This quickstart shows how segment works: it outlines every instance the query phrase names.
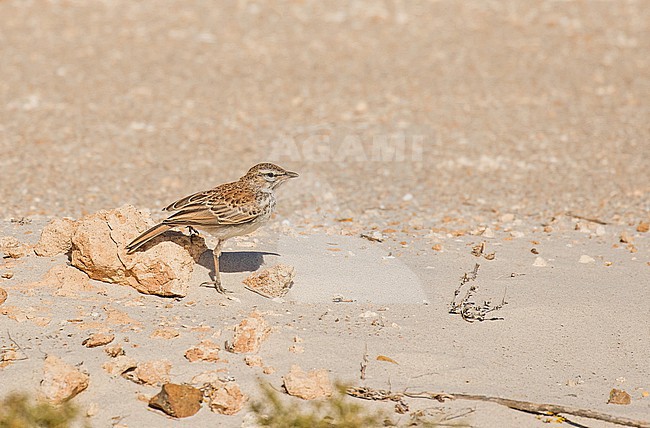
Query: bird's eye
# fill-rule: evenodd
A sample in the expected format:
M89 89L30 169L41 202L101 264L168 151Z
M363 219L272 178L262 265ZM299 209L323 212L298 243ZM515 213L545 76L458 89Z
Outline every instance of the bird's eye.
M266 172L268 173L264 173L265 177L270 178L274 178L275 176L276 175L272 172Z

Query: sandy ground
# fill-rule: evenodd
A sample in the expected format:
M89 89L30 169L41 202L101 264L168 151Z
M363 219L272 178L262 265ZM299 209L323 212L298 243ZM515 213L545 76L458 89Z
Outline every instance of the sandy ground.
M91 373L91 387L74 400L99 409L90 421L93 426L239 426L245 414L219 417L206 409L188 420L174 421L148 410L138 396L155 394L156 389L109 377L100 367L108 358L102 350L81 347L94 322L106 322L108 307L128 314L135 322L110 326L130 355L139 360L169 358L174 381L182 382L214 365L187 362L182 354L202 337L228 338L229 328L256 307L275 328L259 355L278 371L269 376L245 365L241 356L230 355L222 366L254 397L259 377L277 386L292 364L330 370L330 377L359 384L359 365L367 345L370 360L365 383L372 387L485 394L570 405L638 419L650 420L650 366L650 233L636 230L640 222L650 222L649 126L650 11L645 2L462 2L458 1L396 2L225 2L217 6L208 2L40 2L0 1L0 146L2 235L34 243L47 220L55 216L76 216L129 203L154 210L188 193L236 178L257 161L272 160L302 175L281 190L276 219L253 236L228 243L223 278L238 300L228 300L197 284L208 278L209 255L195 271L190 295L180 300L143 296L127 288L96 283L97 291L74 297L55 297L51 288L30 286L66 257L5 259L0 270L14 275L0 283L10 296L0 309L14 308L0 319L2 347L10 344L7 332L30 356L0 370L3 386L36 391L44 355L53 353ZM447 311L460 277L479 262L479 300L507 301L498 321L468 323ZM412 403L414 407L436 407L451 415L474 409L464 420L477 427L548 426L541 419L491 404L460 401L452 403ZM281 304L245 291L240 281L254 269L281 262L297 268L295 285ZM606 404L611 388L623 389L633 397L630 406ZM151 339L152 330L168 324L181 333L176 339ZM473 257L471 247L485 241L495 260ZM295 336L303 338L304 354L288 352ZM372 242L359 235L381 230L384 242ZM391 357L400 365L375 360L377 354ZM587 426L606 426L575 418Z

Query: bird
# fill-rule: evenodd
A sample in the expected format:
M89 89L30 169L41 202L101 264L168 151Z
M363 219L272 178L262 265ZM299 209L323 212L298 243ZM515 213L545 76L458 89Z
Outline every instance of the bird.
M275 190L288 180L300 176L296 173L285 169L272 163L265 162L254 165L247 173L236 181L222 184L209 190L198 192L182 198L165 207L163 211L174 212L169 217L138 236L126 246L127 254L131 254L159 235L174 227L189 227L191 232L195 229L207 232L218 240L213 251L214 267L214 281L201 284L213 286L217 292L224 294L229 291L222 287L219 265L219 257L225 241L230 238L250 234L269 220L276 206Z

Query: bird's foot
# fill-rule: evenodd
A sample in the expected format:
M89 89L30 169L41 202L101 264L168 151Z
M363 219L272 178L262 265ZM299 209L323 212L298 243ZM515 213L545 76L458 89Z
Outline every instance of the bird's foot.
M226 289L222 286L220 282L214 281L206 281L201 284L201 286L214 288L218 293L223 294L229 294L233 293L233 292Z
M189 233L190 243L193 244L193 239L195 236L199 236L200 234L195 228L191 226L187 226Z

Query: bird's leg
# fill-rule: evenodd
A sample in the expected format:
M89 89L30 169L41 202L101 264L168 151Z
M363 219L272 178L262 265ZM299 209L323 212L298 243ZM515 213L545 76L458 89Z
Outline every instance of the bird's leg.
M220 266L219 259L221 252L221 240L218 240L217 244L213 250L214 268L214 285L216 290L221 293L225 292L221 284L220 271Z
M219 257L221 253L221 249L223 244L223 240L218 240L216 245L213 251L214 269L214 281L211 283L204 283L201 285L212 285L216 291L222 294L228 293L229 291L222 287L221 283L219 261Z

